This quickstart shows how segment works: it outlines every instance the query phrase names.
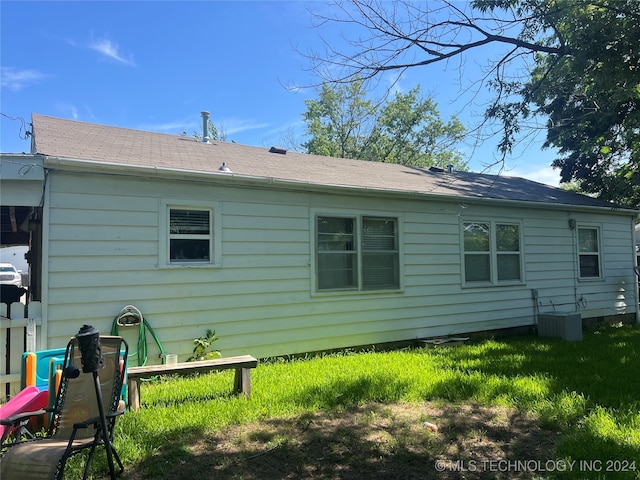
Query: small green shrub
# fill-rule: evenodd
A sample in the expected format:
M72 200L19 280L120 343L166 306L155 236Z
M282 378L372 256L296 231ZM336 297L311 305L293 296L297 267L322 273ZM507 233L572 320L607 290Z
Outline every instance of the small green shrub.
M216 332L209 329L207 329L205 337L204 335L194 340L194 344L193 355L187 359L188 362L221 358L221 353L216 350L210 350L214 342L218 340Z

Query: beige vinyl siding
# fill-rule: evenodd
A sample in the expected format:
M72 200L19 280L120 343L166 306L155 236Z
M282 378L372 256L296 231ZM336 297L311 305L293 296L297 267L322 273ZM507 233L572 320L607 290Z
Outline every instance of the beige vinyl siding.
M632 280L626 266L632 259L630 217L527 208L487 207L481 204L393 198L389 196L351 196L287 190L280 188L235 187L232 180L228 184L91 174L74 174L52 171L49 178L49 225L47 295L47 325L50 348L62 346L85 322L107 332L120 309L130 303L140 308L168 352L179 353L183 360L193 348L193 340L212 327L221 338L215 346L226 356L246 353L261 357L534 324L534 307L531 290L539 290L539 311L550 311L556 304L564 310L575 309L575 295L587 297L586 315L614 312L622 279ZM398 292L355 292L317 295L313 290L314 216L317 212L398 217L402 287ZM504 286L463 287L460 240L460 223L470 218L520 221L525 284ZM163 209L174 199L185 204L210 205L219 217L220 265L168 267L159 264ZM568 218L602 224L604 280L597 282L578 282L575 273L575 242L568 224ZM155 364L157 349L149 337L149 361Z

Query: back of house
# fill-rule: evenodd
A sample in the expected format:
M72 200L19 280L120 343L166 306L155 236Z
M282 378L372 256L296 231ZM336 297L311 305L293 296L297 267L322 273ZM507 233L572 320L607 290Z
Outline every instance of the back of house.
M60 347L85 323L107 333L122 307L133 304L142 312L166 352L178 353L182 361L190 354L195 339L214 329L219 338L215 346L225 356L250 354L258 358L534 325L539 313L576 312L584 319L616 318L637 322L638 306L634 229L638 212L581 195L518 178L322 157L222 142L203 143L199 139L118 128L34 115L32 155L2 155L3 166L13 164L15 172L38 172L39 189L24 205L25 196L2 196L2 208L17 207L26 217L31 245L31 299L42 302L41 345L46 348ZM1 180L19 192L19 183L34 180L18 174ZM158 363L160 347L149 339L149 363Z

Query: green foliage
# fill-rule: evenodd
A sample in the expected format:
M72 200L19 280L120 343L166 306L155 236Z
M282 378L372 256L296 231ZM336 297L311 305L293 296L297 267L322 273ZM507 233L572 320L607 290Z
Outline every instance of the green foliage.
M589 0L514 0L507 2L500 0L476 0L473 5L484 11L509 10L516 8L519 16L523 18L521 38L525 35L536 40L538 45L554 47L553 51L536 53L529 80L512 82L510 89L502 80L491 83L499 94L486 116L501 120L504 130L500 149L510 151L520 127L520 119L536 115L547 117L547 138L544 146L556 148L560 156L551 164L560 171L562 182L576 182L582 192L638 208L640 204L640 82L640 31L637 27L640 20L640 3L636 0L604 0L597 2ZM510 103L503 100L509 95L519 96L519 100Z
M562 182L576 182L585 193L640 209L640 47L640 0L473 0L469 2L433 2L354 0L338 4L331 15L316 14L326 23L348 23L354 36L345 38L346 46L342 49L333 38L324 57L311 57L319 75L338 75L330 80L339 84L386 75L391 71L403 72L409 68L420 70L455 60L460 63L482 63L483 77L468 80L470 84L489 86L495 96L488 103L478 129L491 136L499 128L498 150L505 158L523 137L530 135L546 121L546 147L557 149L558 156L551 165L560 170Z
M312 154L342 158L359 158L366 145L368 134L373 127L376 109L372 102L364 97L363 86L362 82L357 81L334 89L325 84L318 93L320 98L313 100L306 100L307 111L302 115L307 126L307 133L311 138L302 145L308 153Z
M536 65L522 92L523 98L531 100L548 119L546 146L558 148L561 156L552 163L560 169L562 182L579 181L581 189L605 199L626 203L636 207L640 206L640 127L640 28L640 3L636 0L606 0L596 3L584 0L572 0L561 2L545 2L546 10L543 25L553 32L552 39L563 46L561 54L541 54L536 57Z
M213 343L219 339L214 331L207 329L205 337L204 335L194 340L194 344L193 355L187 359L188 362L195 361L213 359L221 357L221 352L214 350L209 350L213 347Z
M396 93L394 97L380 105L367 98L362 80L351 83L332 88L325 83L318 93L318 98L306 101L307 110L303 115L309 140L302 144L307 153L319 155L420 166L452 165L458 170L467 170L467 166L454 145L462 139L464 127L455 117L445 123L439 116L436 103L430 98L420 99L420 88L416 87L405 94Z

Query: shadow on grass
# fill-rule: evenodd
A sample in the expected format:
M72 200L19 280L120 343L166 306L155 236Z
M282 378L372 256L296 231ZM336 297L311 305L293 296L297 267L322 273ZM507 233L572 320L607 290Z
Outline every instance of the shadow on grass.
M558 450L559 454L575 459L583 474L580 478L633 479L640 478L640 449L622 443L613 439L604 438L594 435L590 430L577 429L565 437L558 443ZM559 476L564 479L570 475Z
M491 341L480 341L457 347L409 351L406 356L407 369L419 369L428 354L434 380L415 388L420 379L364 370L357 375L329 377L317 385L308 385L278 400L326 413L302 415L228 427L205 439L201 430L176 427L170 433L150 439L150 443L159 447L158 453L148 457L124 479L240 478L245 479L311 478L519 478L511 471L504 474L477 470L482 463L493 459L524 460L568 458L599 461L640 459L640 440L625 433L640 423L637 413L640 385L636 380L640 349L640 328L605 329L602 334L586 332L583 342L573 343L530 336ZM444 403L438 411L424 412L424 406L404 405L407 410L423 408L405 419L392 411L406 395L415 397ZM507 402L524 411L536 411L540 416L535 423L521 413L505 413L497 407L475 407L477 401L489 404ZM594 409L602 407L611 413L612 424L603 435L603 427L594 420ZM422 421L435 419L441 430L433 436L422 428ZM606 478L637 478L634 472L607 472ZM579 472L569 478L602 478L602 472ZM435 473L435 462L443 458L453 469ZM551 425L562 432L562 440L557 440L557 434L539 428L541 417L544 425ZM453 471L458 466L469 465L472 460L477 471ZM495 408L506 420L487 414ZM190 401L206 401L213 398L208 395ZM173 400L161 402L171 408Z
M596 469L557 473L558 478L640 479L640 384L637 380L637 367L640 363L640 329L636 326L618 326L585 333L583 342L573 343L555 339L542 339L535 337L511 338L506 341L481 342L461 348L442 349L434 353L441 357L446 366L459 372L437 385L429 392L436 397L464 402L481 394L489 395L491 401L505 395L527 410L530 405L538 412L542 424L563 430L563 434L555 453L556 458L569 458L577 461L576 469L582 460ZM543 401L535 397L542 395L531 388L537 383L548 389ZM538 379L527 384L526 378Z
M551 394L559 394L563 392L575 392L589 399L592 404L610 408L614 408L637 403L640 398L640 383L631 380L637 377L637 367L640 362L640 328L624 326L618 328L606 327L604 333L586 331L583 342L573 342L529 336L522 338L510 338L506 341L482 342L475 348L456 348L442 349L435 353L443 358L448 367L464 372L470 379L473 373L498 378L545 377ZM452 385L449 390L457 392L460 399L474 394L473 380L466 385Z
M326 410L333 410L356 405L372 401L387 401L402 398L403 394L411 389L411 384L406 381L401 381L389 375L377 375L375 376L361 377L349 380L341 379L336 379L318 386L312 386L302 389L294 394L290 400L294 403L309 406L317 405Z
M155 478L182 480L191 478L265 480L292 478L319 479L335 478L346 479L428 479L533 478L536 472L492 472L488 463L506 458L520 458L546 460L550 458L558 434L539 429L533 420L510 410L477 406L436 406L430 403L383 405L373 403L330 413L304 414L293 418L275 419L228 428L196 443L182 456L160 454L144 462L145 476L130 471L122 479ZM439 425L437 433L426 430L423 424L426 419ZM151 462L157 466L151 473Z

